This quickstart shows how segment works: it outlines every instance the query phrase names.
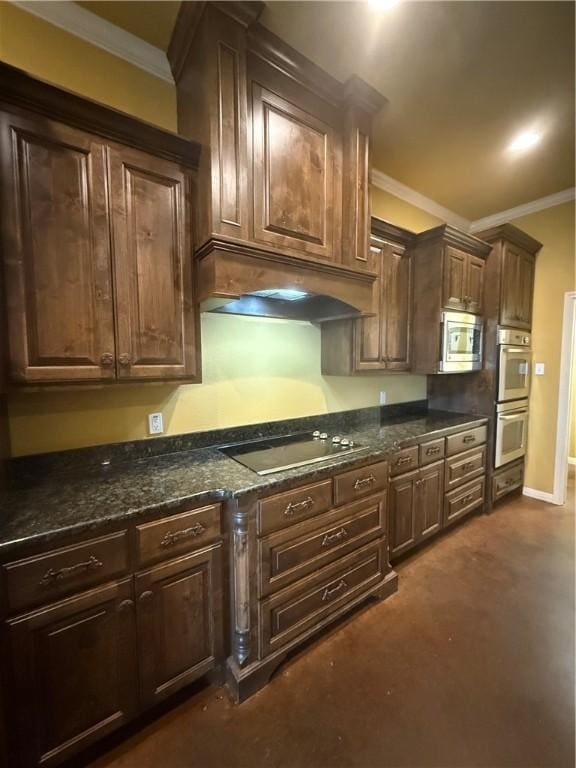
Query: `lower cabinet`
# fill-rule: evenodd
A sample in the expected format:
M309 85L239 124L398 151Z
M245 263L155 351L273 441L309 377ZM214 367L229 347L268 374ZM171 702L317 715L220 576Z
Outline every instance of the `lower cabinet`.
M8 638L12 659L13 682L10 700L11 724L17 733L17 758L9 764L23 766L54 765L104 736L133 717L138 710L138 683L135 650L136 642L132 579L124 579L98 588L8 622Z
M390 515L390 556L397 557L420 542L438 532L442 526L443 491L444 481L444 462L442 461L391 479L389 511Z
M200 546L189 543L188 550L140 571L110 580L110 570L136 559L134 552L130 558L127 532L91 540L3 565L3 587L9 604L22 614L4 620L1 660L5 682L6 720L10 768L34 768L59 764L223 662L222 546L219 520L212 519L219 506L200 509L203 535L212 538ZM70 596L54 590L53 579L64 589L64 583L89 582L85 589ZM39 597L29 589L25 593L21 582L44 589L44 600L52 602L38 606ZM182 525L182 514L169 518L169 535L176 536ZM140 545L140 563L150 548L148 527L144 535L145 550ZM36 602L23 614L24 599ZM104 584L90 584L99 575ZM189 526L184 532L200 530ZM174 546L182 547L181 537Z
M221 543L155 567L136 576L139 666L141 699L144 706L152 705L165 698L213 668L221 650L222 624L221 595Z

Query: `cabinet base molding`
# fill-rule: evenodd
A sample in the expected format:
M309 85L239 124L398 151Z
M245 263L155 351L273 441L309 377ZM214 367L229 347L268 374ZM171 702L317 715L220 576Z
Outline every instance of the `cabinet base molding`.
M313 627L265 658L254 662L241 668L231 656L226 662L226 685L231 697L235 703L241 703L247 699L267 684L274 673L290 653L303 643L313 637L321 630L333 623L370 598L382 600L390 596L398 590L398 576L394 570L387 574L385 578L375 586L363 592L347 603Z

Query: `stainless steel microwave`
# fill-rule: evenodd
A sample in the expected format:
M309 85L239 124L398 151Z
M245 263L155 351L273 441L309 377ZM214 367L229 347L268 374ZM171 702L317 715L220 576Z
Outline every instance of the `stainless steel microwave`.
M442 343L439 370L447 373L466 372L480 370L483 365L483 319L473 314L447 311L442 314Z

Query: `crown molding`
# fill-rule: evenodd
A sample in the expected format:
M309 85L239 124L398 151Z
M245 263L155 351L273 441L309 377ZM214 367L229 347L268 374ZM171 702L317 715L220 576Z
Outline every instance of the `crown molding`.
M468 231L472 222L404 184L378 170L373 168L371 172L371 180L373 185L435 216L441 220L465 231Z
M480 231L506 223L512 220L556 206L576 199L576 188L573 187L532 201L471 222L470 231L475 232Z
M105 20L72 2L57 0L11 0L13 5L79 38L114 55L155 76L172 84L174 83L169 63L165 52L134 35Z

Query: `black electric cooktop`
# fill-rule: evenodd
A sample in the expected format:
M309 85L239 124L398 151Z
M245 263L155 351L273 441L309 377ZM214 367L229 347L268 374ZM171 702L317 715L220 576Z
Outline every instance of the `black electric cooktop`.
M252 442L228 446L220 449L225 454L260 475L265 475L313 463L325 461L339 455L344 455L358 451L363 447L344 437L330 436L326 433L317 431L313 433L299 434L282 437L258 440Z

